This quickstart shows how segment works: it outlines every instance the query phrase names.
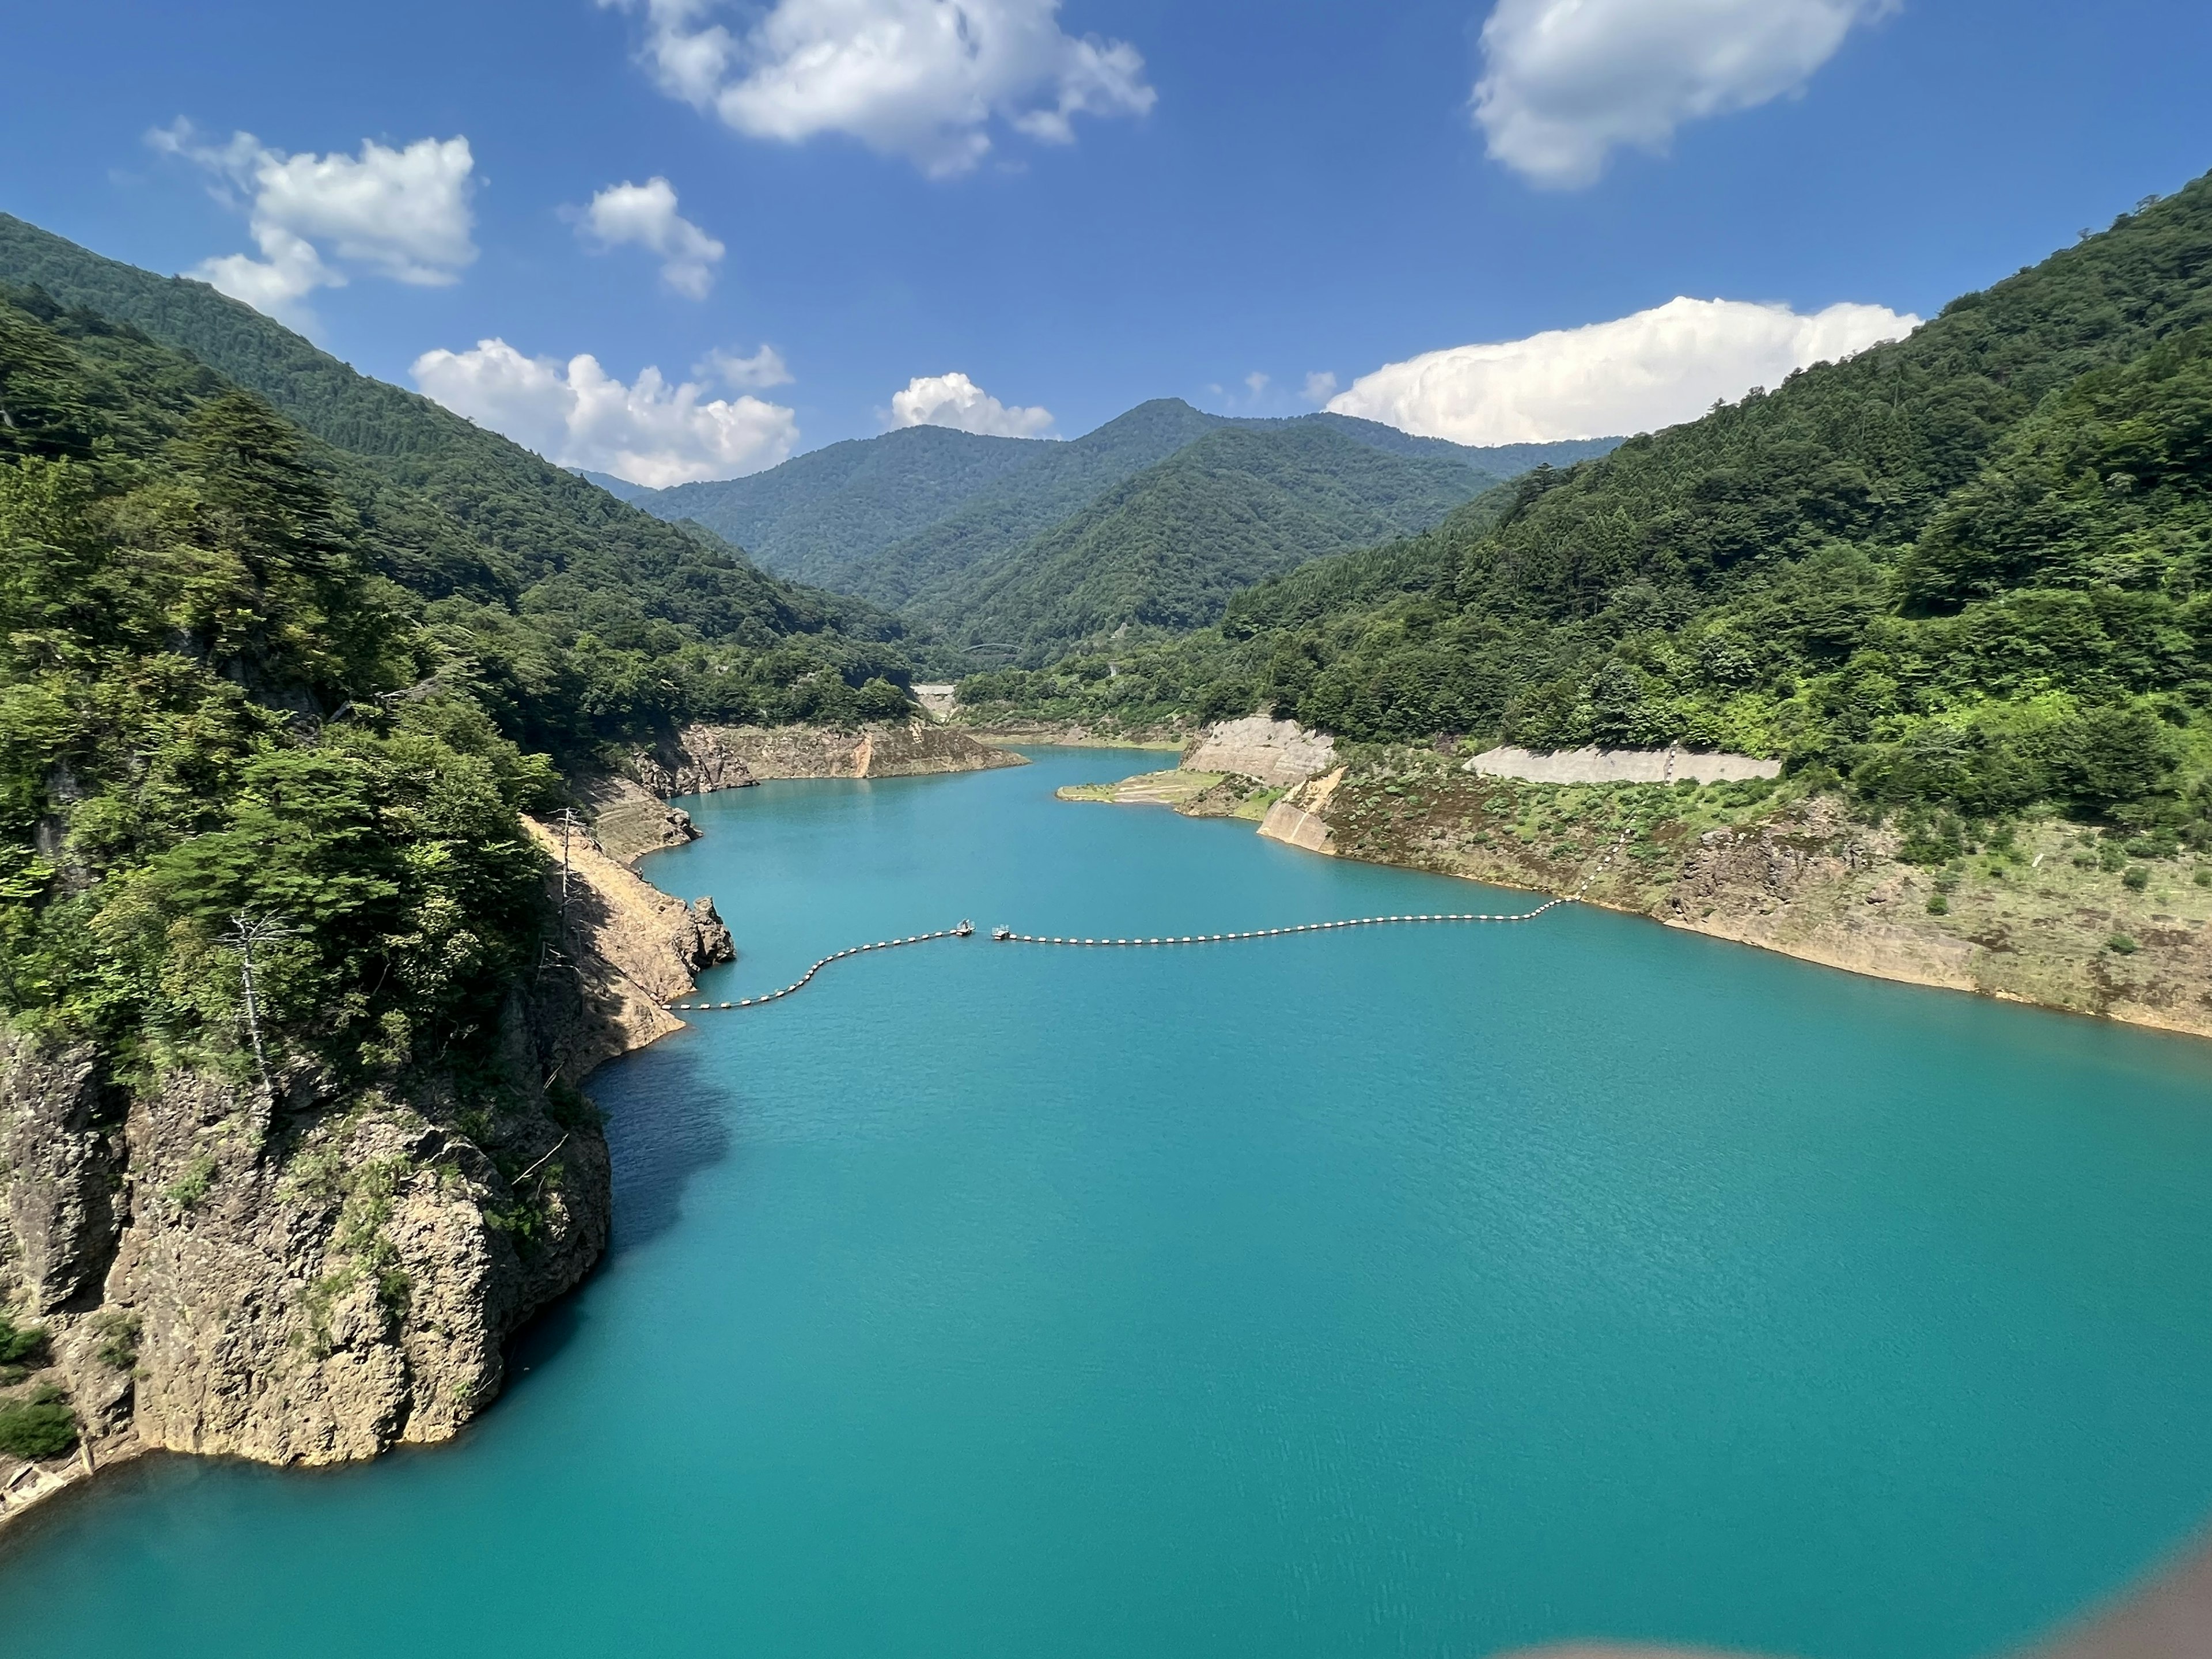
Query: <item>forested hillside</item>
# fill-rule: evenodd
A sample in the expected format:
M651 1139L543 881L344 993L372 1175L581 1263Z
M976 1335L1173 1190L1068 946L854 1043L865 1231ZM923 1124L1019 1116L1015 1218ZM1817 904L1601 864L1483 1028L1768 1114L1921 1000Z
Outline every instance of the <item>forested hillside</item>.
M1053 528L925 588L908 605L907 612L957 643L1004 642L1036 654L1124 627L1179 632L1211 624L1234 590L1319 556L1433 524L1496 479L1453 455L1394 455L1322 421L1301 421L1266 428L1224 425L1127 480Z
M1090 433L1067 442L1042 444L1021 468L976 492L959 509L841 571L837 586L887 605L902 607L921 594L998 556L1006 554L1073 516L1110 489L1218 428L1223 422L1177 399L1156 399L1139 405Z
M863 574L881 550L943 519L981 491L1056 447L1042 440L975 435L940 427L921 426L827 446L744 478L684 485L625 495L664 519L694 520L746 550L767 568L789 579L873 598Z
M1155 614L1211 621L1226 588L1317 554L1430 524L1486 486L1547 460L1561 464L1606 451L1613 440L1477 449L1334 414L1256 421L1209 415L1170 398L1151 401L1069 442L984 438L936 428L907 428L817 451L750 477L649 492L618 486L614 492L671 520L691 520L741 544L776 573L902 610L957 641L993 637L1049 644L1079 636L1097 616L1119 623ZM1188 471L1140 477L1229 430L1247 434L1247 441L1194 458L1189 467L1221 473L1239 499L1209 514L1172 496ZM1118 574L1078 591L1079 566L1056 562L1079 540L1088 563L1110 565ZM1191 570L1153 569L1169 544L1188 550ZM1133 509L1128 492L1158 487L1164 495ZM988 599L988 621L969 612Z
M237 915L281 919L260 953L257 1034L274 1056L310 1055L348 1079L390 1075L453 1045L488 1053L496 1008L537 944L538 864L516 814L551 797L552 769L509 741L471 690L477 641L377 572L374 538L299 434L262 402L132 330L57 309L41 295L9 295L0 307L0 1003L17 1026L59 1042L96 1040L125 1080L205 1050L234 1069L258 1063L240 1042L241 983L222 935Z
M1690 424L1632 440L1602 459L1537 472L1413 539L1311 565L1234 597L1218 629L1166 646L1073 658L1047 672L977 675L961 691L970 709L1139 719L1265 706L1353 738L1414 739L1446 732L1537 745L1681 743L1771 755L1875 799L1997 816L2041 801L2144 822L2200 823L2212 732L2212 185L2201 179L2026 271L1956 301L1909 339L1806 371Z
M315 461L360 523L362 556L414 593L444 603L437 621L475 633L489 678L509 683L501 697L534 747L548 748L616 732L685 708L734 710L752 686L771 694L758 709L766 717L800 718L841 703L836 684L906 678L898 622L860 602L807 590L766 575L710 533L662 521L419 396L362 376L269 319L193 280L163 277L100 257L20 221L0 214L0 281L39 289L65 307L132 325L264 398L313 440ZM708 661L709 646L742 655L745 672L732 682L729 658Z

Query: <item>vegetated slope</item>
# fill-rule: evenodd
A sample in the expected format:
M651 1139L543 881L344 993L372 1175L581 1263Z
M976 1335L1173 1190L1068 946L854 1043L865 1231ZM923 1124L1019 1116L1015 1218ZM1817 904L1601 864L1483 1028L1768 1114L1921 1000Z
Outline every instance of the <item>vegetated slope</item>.
M659 493L656 489L632 483L612 475L581 468L573 468L574 474L599 487L619 500L633 505L641 505Z
M918 426L830 445L744 478L680 485L625 496L665 520L692 520L744 548L767 568L787 578L872 597L866 584L853 579L880 550L935 522L1000 478L1058 446L1042 440L977 435L937 426Z
M605 1239L608 1164L593 1113L558 1074L557 1035L530 981L548 917L543 868L519 816L554 793L552 768L507 739L472 684L483 641L459 617L377 574L391 550L349 506L310 441L254 396L130 327L58 307L44 294L0 291L0 1122L9 1247L0 1254L0 1316L22 1307L100 1340L54 1346L76 1407L106 1428L132 1414L147 1443L317 1462L448 1435L497 1387L502 1339L586 1269ZM580 691L556 671L524 694L552 701Z
M814 452L748 478L647 492L622 485L613 492L668 519L691 519L744 545L771 570L897 609L955 583L963 573L1014 554L1148 468L1224 428L1285 435L1296 455L1302 434L1321 426L1362 447L1402 459L1459 464L1474 475L1470 489L1548 459L1561 463L1605 451L1614 441L1480 449L1405 434L1372 422L1326 414L1283 420L1244 420L1204 413L1176 398L1148 401L1081 437L1065 442L981 438L939 428L908 428Z
M1433 523L1496 479L1455 458L1406 458L1372 447L1322 422L1303 421L1267 427L1224 426L1113 489L1064 523L918 595L908 612L961 642L1010 642L1033 654L1122 628L1177 630L1206 626L1235 589L1315 556Z
M589 592L635 595L647 614L725 635L751 622L756 636L837 628L887 637L896 630L866 608L771 581L724 546L610 498L605 491L418 395L360 374L283 326L196 280L163 277L97 255L21 221L0 214L0 281L41 289L63 303L136 325L156 340L188 351L231 381L262 396L295 424L352 462L341 469L345 488L371 524L387 518L412 563L394 574L418 592L505 599L562 575Z
M957 511L866 559L848 561L840 574L840 586L883 605L902 607L929 587L1023 544L1080 511L1103 494L1226 423L1173 398L1148 401L1076 440L1045 446L1022 467L980 490Z
M663 521L418 396L362 376L269 319L195 281L162 277L99 256L0 214L0 280L29 284L67 307L133 325L264 398L313 438L308 452L359 522L358 554L369 565L434 605L428 621L466 634L483 690L526 746L564 751L689 714L729 719L850 718L857 690L872 679L905 681L900 623L861 601L809 590L767 575L708 532Z
M962 690L974 706L1101 717L1115 708L1267 706L1352 738L1399 740L1452 732L1539 745L1684 743L1784 756L1796 769L1823 768L1876 800L1996 815L2045 800L2120 818L2202 825L2206 755L2212 750L2212 545L2204 503L2212 488L2212 182L2201 179L2015 276L1956 301L1908 339L1805 371L1692 423L1632 440L1602 459L1523 478L1495 525L1462 515L1416 544L1314 570L1237 596L1213 633L1117 660L1111 679L1086 655L1044 675L981 675Z
M1473 447L1448 440L1410 434L1380 422L1359 417L1324 412L1300 418L1325 424L1371 447L1405 456L1457 459L1500 477L1510 477L1540 466L1562 467L1608 453L1622 441L1614 437Z

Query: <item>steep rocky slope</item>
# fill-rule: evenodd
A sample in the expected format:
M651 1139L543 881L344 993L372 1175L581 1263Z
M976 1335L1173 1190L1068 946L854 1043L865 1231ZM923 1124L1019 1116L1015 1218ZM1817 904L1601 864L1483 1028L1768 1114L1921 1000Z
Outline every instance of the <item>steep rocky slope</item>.
M0 1453L0 1520L105 1463L152 1448L312 1466L447 1438L500 1392L506 1343L530 1316L581 1279L605 1248L611 1216L608 1155L596 1112L575 1085L598 1064L679 1026L661 1004L690 992L693 974L732 952L710 898L686 906L648 887L585 835L568 836L567 946L507 1006L501 1030L506 1087L489 1103L441 1079L410 1098L343 1092L305 1069L282 1075L273 1108L257 1086L202 1071L173 1070L131 1084L108 1075L96 1053L0 1034L0 1304L46 1338L0 1397L22 1400L57 1389L79 1417L83 1443L59 1457L28 1461ZM557 827L533 822L532 835L552 856L549 896L558 904L564 852Z

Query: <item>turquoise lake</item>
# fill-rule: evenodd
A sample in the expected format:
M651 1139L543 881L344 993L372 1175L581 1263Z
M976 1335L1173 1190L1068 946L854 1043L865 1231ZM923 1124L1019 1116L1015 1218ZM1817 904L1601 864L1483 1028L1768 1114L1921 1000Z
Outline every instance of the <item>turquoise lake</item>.
M325 1474L152 1459L64 1498L0 1542L0 1647L25 1656L724 1655L955 1659L1470 1656L1544 1638L1636 1636L1839 1659L1963 1659L2027 1636L2153 1565L2212 1516L2212 1045L1849 976L1595 910L1568 908L1528 927L1400 928L1169 951L1084 951L953 940L837 963L792 1000L699 1024L594 1079L617 1156L617 1243L599 1274L524 1340L509 1393L456 1444ZM707 838L643 866L678 896L714 895L742 951L705 987L719 1000L773 988L842 945L973 921L1047 933L1210 932L1382 912L1526 907L1526 896L1316 857L1161 811L1055 803L1053 788L1163 763L1131 752L1046 750L1030 768L950 779L775 784L688 803Z

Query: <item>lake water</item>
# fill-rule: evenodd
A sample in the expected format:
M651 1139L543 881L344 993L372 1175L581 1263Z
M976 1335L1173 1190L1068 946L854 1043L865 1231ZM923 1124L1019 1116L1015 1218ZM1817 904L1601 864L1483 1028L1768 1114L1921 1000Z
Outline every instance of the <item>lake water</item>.
M2140 1572L2212 1513L2212 1046L1851 977L1592 910L1567 908L1526 927L1391 929L1193 950L1102 952L951 940L839 963L790 1001L700 1024L595 1079L617 1153L617 1242L601 1273L526 1341L509 1395L456 1445L321 1475L164 1458L63 1499L0 1546L0 1649L26 1655L727 1655L998 1659L1475 1656L1510 1643L1601 1633L1853 1659L1954 1659L2014 1640ZM973 921L1049 933L1207 932L1379 912L1493 908L1483 889L1294 853L1235 824L1052 800L1054 787L1160 763L1131 753L1047 751L1032 768L950 780L778 784L690 803L708 838L645 866L672 892L716 896L744 954L707 986L719 1000L782 984L831 948Z

